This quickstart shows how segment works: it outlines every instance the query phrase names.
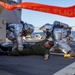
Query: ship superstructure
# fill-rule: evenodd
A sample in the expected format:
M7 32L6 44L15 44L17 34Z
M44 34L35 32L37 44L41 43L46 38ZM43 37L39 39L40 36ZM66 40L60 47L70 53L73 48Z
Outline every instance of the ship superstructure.
M5 9L1 6L0 7L0 18L5 18L7 23L20 23L21 19L21 14L22 10L20 8L10 11L9 11ZM2 1L12 5L12 4L16 4L21 2L23 0L2 0Z

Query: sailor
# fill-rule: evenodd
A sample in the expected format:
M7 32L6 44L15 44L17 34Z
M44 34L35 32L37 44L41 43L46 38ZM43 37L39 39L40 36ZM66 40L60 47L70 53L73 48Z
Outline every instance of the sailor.
M32 43L26 43L28 44L23 43L23 50L17 50L19 49L12 51L11 52L12 46L11 44L11 46L8 44L1 45L1 49L4 51L5 50L7 50L8 54L9 55L13 55L17 56L22 55L43 55L44 59L44 60L48 60L50 55L50 51L49 53L50 49L50 47L51 49L54 45L53 41L49 41L48 39L44 39L44 40L34 43L30 44ZM48 46L47 44L48 42Z
M34 31L34 27L33 30L30 26L30 28L26 25L25 24L22 20L20 23L21 24L10 24L8 25L8 29L6 35L7 38L13 42L12 52L13 51L17 49L20 51L23 50L23 44L22 46L23 42L23 36L26 36L28 32L29 33L32 33ZM26 26L27 26L27 27L26 28Z
M74 52L71 47L67 44L66 39L67 41L66 35L67 37L67 30L66 30L69 26L66 24L56 21L55 21L53 26L52 35L53 33L52 37L54 42L54 47L49 50L51 51L56 50L53 48L58 47L64 54L65 59L66 58L70 58L74 56L75 55Z
M12 51L16 50L18 47L18 50L22 50L23 48L22 43L22 39L21 32L23 27L23 23L22 22L19 24L9 24L8 26L8 30L6 35L8 39L12 41L13 42L13 46Z

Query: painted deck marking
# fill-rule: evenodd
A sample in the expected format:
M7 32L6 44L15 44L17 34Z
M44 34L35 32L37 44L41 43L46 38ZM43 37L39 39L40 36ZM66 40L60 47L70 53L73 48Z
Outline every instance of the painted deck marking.
M75 62L71 64L64 68L60 70L54 74L52 75L75 75Z

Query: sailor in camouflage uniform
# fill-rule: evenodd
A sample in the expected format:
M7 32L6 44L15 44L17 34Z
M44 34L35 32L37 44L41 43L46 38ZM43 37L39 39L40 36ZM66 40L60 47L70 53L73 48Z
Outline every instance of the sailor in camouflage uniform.
M52 48L54 44L53 41L49 41L48 39L44 39L44 40L31 44L29 43L25 44L24 42L23 46L23 50L22 51L18 50L18 47L15 51L11 51L12 49L12 45L10 44L3 45L0 47L3 51L7 50L8 54L9 55L13 55L17 56L24 55L43 55L44 56L44 60L48 60L49 59L50 51L49 53L50 49L51 48Z

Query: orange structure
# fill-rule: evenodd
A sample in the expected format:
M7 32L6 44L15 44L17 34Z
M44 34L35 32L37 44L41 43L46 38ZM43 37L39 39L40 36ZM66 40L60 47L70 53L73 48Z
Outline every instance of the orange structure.
M17 8L22 8L32 10L43 12L54 14L55 14L68 17L75 17L75 6L65 7L52 6L48 5L41 4L30 2L24 2L17 4L15 4L11 5L0 1L0 5L2 5L5 9L9 10L13 10Z

